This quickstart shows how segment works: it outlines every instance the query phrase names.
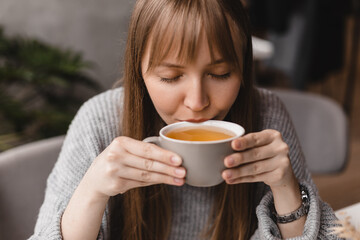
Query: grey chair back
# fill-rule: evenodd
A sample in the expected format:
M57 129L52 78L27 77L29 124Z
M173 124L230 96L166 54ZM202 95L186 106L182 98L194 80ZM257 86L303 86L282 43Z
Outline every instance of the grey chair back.
M308 167L312 173L323 174L337 173L342 171L346 165L348 157L348 124L347 117L340 105L333 100L324 96L310 93L291 90L271 90L278 95L283 102L291 117L293 122L303 150Z
M23 240L28 238L33 232L39 210L44 198L46 180L57 159L63 142L64 136L57 137L38 141L14 148L4 152L0 153L0 240Z

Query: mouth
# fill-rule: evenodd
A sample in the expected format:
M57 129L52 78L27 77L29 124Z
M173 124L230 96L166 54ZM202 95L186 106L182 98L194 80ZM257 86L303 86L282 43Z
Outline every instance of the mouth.
M199 123L204 122L210 120L216 120L216 116L212 118L204 118L190 119L178 120L181 122L183 121L195 123Z
M182 120L187 122L198 123L203 122L208 120L210 119L185 119L187 120Z

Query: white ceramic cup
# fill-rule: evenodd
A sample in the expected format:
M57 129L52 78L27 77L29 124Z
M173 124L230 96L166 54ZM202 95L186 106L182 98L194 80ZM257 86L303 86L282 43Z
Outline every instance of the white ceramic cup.
M181 156L183 161L183 166L186 170L186 183L193 186L204 187L213 186L219 184L223 181L221 174L225 167L224 162L224 158L234 152L231 146L231 141L243 135L245 131L244 128L237 124L230 122L214 120L211 120L200 123L180 122L171 124L162 128L159 133L160 136L146 138L143 141L153 143L163 148L171 151ZM198 126L200 127L207 126L225 129L223 133L231 132L234 136L226 139L213 141L187 141L170 138L166 136L170 131L180 128L187 127L193 127Z

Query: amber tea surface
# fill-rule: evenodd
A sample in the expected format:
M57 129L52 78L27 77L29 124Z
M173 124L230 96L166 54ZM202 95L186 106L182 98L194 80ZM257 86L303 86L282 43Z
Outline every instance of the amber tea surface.
M234 133L228 130L222 128L210 126L199 126L197 127L184 127L175 129L166 134L167 137L179 140L190 141L214 141L221 140L234 137L235 135Z

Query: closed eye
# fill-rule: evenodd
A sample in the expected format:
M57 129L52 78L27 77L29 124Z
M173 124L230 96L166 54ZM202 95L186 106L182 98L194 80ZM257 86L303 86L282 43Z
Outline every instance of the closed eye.
M212 77L213 78L221 80L229 78L231 74L231 72L230 72L220 75L209 73L208 75Z
M181 76L180 74L179 76L178 76L171 78L161 78L159 79L163 82L165 82L169 83L177 81Z

